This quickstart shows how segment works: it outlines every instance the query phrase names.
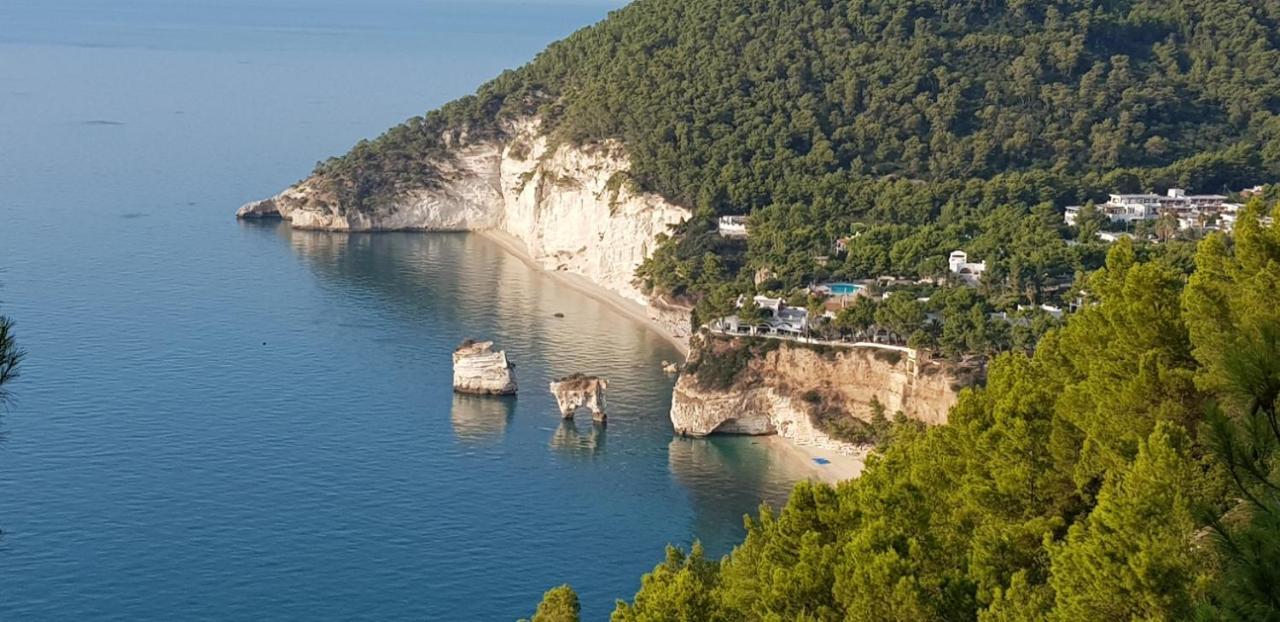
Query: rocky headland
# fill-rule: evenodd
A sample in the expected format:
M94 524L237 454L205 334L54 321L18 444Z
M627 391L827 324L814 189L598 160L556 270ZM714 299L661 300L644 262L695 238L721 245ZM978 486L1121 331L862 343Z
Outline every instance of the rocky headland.
M518 389L514 372L514 366L508 359L504 351L494 351L492 342L476 342L469 340L462 343L453 353L453 390L458 393L478 395L515 395Z
M294 228L340 231L488 231L507 235L522 243L530 260L544 269L577 275L638 307L632 311L646 317L681 346L689 337L689 308L645 295L636 283L635 270L652 252L658 235L690 217L691 212L653 193L639 191L630 178L631 161L620 143L611 141L580 145L551 141L537 118L527 117L505 122L497 137L471 140L465 136L440 138L449 144L448 152L431 163L430 183L398 188L379 198L357 204L342 201L333 181L320 172L268 199L249 203L238 210L238 219L283 218Z
M941 363L922 361L917 354L904 348L848 347L818 347L778 340L741 340L699 335L674 392L670 419L678 434L699 437L717 433L779 436L801 446L835 452L849 456L864 456L869 446L855 434L872 422L876 410L890 418L899 412L908 419L932 425L943 424L961 389L974 381Z

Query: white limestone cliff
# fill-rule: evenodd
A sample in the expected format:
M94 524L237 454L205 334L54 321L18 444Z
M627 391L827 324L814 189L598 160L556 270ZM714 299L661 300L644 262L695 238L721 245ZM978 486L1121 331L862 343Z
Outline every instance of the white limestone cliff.
M584 146L550 143L537 119L523 119L506 126L506 139L455 145L449 157L433 164L440 182L432 188L407 189L375 206L359 209L342 205L325 189L322 180L308 179L274 197L244 205L236 215L241 218L285 218L294 228L348 231L410 230L433 231L502 231L522 241L533 260L546 269L576 273L628 299L648 306L649 300L636 287L634 270L654 250L656 236L690 216L689 210L671 203L656 194L638 191L630 181L630 161L621 144L612 141ZM650 313L667 321L668 307L650 308ZM670 323L679 328L678 317Z
M455 392L468 394L487 395L514 395L517 391L517 385L514 374L514 365L510 363L504 351L493 351L493 342L476 342L466 341L453 354L453 387Z
M869 419L873 401L881 404L890 415L900 411L909 418L932 424L946 423L947 412L957 399L959 381L940 367L931 365L924 367L903 352L870 348L852 348L821 352L805 347L783 344L762 356L752 358L728 387L707 387L700 384L695 374L682 374L675 387L670 415L674 429L681 435L700 437L716 433L759 435L776 434L798 445L816 447L850 455L862 455L867 448L836 439L816 425L814 415L815 403L838 405L839 415ZM732 341L718 339L711 344L702 343L691 352L689 366L695 369L706 348L736 348Z
M576 374L551 383L550 390L556 399L562 418L570 420L580 408L587 408L591 413L594 420L602 422L606 420L606 402L605 391L608 385L607 381L597 377Z

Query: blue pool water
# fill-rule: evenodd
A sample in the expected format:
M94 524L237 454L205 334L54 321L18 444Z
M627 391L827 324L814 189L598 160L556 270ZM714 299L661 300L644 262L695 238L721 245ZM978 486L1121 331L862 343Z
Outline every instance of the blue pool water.
M703 539L713 555L723 554L742 534L741 517L763 501L780 502L800 473L749 439L675 440L667 417L671 384L659 364L678 355L668 344L605 306L531 269L481 237L462 234L350 235L292 231L278 223L236 223L231 214L244 201L268 195L303 176L316 161L468 90L618 3L369 0L354 8L337 1L5 0L0 11L0 311L13 317L29 356L12 405L0 414L0 620L510 620L529 615L544 589L569 581L583 594L585 619L605 620L615 598L632 595L667 543ZM517 399L457 398L450 389L450 351L465 337L494 338L516 361L523 392ZM546 382L579 370L609 378L610 425L560 423Z
M860 285L848 283L830 283L825 285L832 296L851 296L856 294L863 288Z

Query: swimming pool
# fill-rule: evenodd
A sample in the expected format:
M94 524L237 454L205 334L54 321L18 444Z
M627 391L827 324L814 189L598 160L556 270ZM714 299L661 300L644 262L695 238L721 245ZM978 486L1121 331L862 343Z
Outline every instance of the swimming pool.
M863 289L863 286L850 283L828 283L823 286L829 291L832 296L851 296L856 295L859 291Z

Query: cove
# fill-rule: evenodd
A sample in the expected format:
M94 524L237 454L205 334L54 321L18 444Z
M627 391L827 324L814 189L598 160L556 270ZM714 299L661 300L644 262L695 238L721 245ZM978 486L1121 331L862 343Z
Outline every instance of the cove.
M11 407L0 413L0 619L187 620L512 620L530 614L544 589L570 581L582 594L586 619L600 619L638 588L637 577L660 561L664 544L703 541L712 555L721 555L742 536L742 517L763 502L779 504L803 472L760 439L733 438L693 441L674 438L668 416L672 384L659 363L679 357L669 343L626 315L526 264L484 236L465 234L338 234L292 231L280 223L237 223L233 208L301 177L316 161L413 114L474 89L472 81L527 59L550 40L603 15L603 9L557 9L542 21L488 12L468 20L493 30L432 45L432 23L398 19L393 47L336 17L316 31L280 31L163 14L151 24L87 14L53 11L52 2L0 6L0 22L22 25L0 41L0 308L15 319L28 358ZM515 400L456 397L450 388L450 352L466 337L493 339L515 360L522 392ZM547 384L579 370L609 379L609 425L562 424Z

